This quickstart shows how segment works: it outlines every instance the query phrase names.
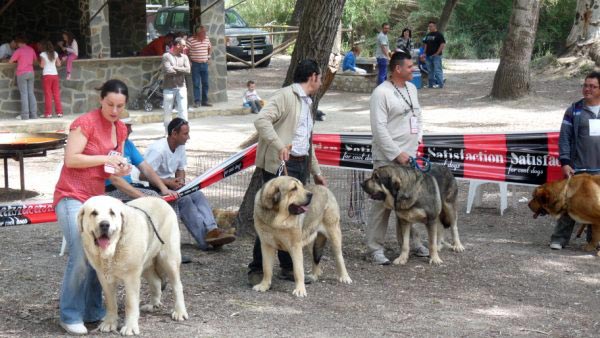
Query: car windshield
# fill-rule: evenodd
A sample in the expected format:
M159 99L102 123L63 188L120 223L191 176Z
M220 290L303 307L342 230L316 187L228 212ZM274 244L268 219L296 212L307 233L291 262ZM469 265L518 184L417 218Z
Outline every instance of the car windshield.
M225 23L226 27L231 28L243 28L247 27L247 24L235 11L231 10L227 10L225 13Z

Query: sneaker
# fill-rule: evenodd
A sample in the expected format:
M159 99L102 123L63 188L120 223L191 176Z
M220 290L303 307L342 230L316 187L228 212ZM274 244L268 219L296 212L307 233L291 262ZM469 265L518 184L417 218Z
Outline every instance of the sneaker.
M250 270L248 273L248 282L250 286L253 286L258 284L262 281L263 277L263 273L262 271L254 270Z
M429 255L429 251L427 247L420 245L422 246L420 246L413 250L413 253L418 257L428 257Z
M40 117L44 118L52 118L52 115L50 114L44 114L44 115Z
M431 88L435 89L439 89L440 87L440 86L436 84L437 85L433 85Z
M208 103L209 102L205 102L201 104L201 106L208 107L212 107L212 104Z
M71 75L69 72L66 77L66 80L70 80L71 79Z
M192 260L189 256L183 255L181 255L181 264L187 264L192 262Z
M205 237L206 243L210 245L215 247L220 246L231 243L236 239L235 235L226 232L219 228L215 228L207 233Z
M69 324L63 323L61 320L60 325L67 333L68 333L72 335L87 335L88 331L84 324L83 323Z
M383 252L379 251L377 251L373 253L372 258L373 263L377 265L388 265L391 263L389 259L385 256Z
M293 271L294 270L282 269L277 277L281 280L292 281L294 283L295 279ZM310 284L312 283L312 279L310 279L305 273L304 280L304 284Z
M200 103L198 102L194 102L193 107L194 108L199 108L200 107Z
M63 113L62 112L60 113L56 113L56 116L59 118L63 117Z
M564 247L559 243L552 243L548 246L553 250L560 250Z

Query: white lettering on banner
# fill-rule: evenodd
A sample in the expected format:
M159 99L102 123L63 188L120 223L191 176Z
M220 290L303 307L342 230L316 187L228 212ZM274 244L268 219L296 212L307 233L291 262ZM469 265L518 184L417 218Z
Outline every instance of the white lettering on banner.
M510 160L511 164L528 165L532 165L555 166L559 166L560 164L558 159L554 156L546 154L544 155L533 155L529 154L523 155L519 155L515 153L511 153L511 157Z
M427 149L429 156L437 159L452 160L464 160L476 162L482 162L504 164L505 160L504 155L498 154L489 154L485 151L481 151L478 153L465 153L465 149L457 149L455 152L453 148L445 149L437 152L435 146Z
M443 165L448 167L450 170L454 171L459 170L462 164L458 162L456 162L456 163L451 160L446 159L443 164Z
M543 169L539 169L539 168L535 166L521 167L515 167L514 168L512 164L508 167L507 171L507 175L534 175L537 177L543 175L544 171Z
M54 211L51 203L43 203L39 204L18 205L12 206L4 206L0 207L0 217L17 216L31 215L35 214L50 213Z
M27 224L29 220L16 217L2 217L4 218L0 219L0 227L8 226L23 225Z

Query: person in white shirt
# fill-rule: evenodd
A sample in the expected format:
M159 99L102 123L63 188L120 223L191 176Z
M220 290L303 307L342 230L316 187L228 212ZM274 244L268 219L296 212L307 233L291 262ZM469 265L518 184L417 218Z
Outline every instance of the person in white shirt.
M57 117L63 117L63 112L60 95L59 79L57 69L61 64L59 57L54 48L54 45L49 40L42 42L42 47L44 51L40 54L40 65L43 69L42 76L43 87L45 102L44 118L52 118L52 101L54 98L55 111Z
M74 35L68 31L64 31L62 34L64 41L60 41L59 45L64 53L67 55L63 57L63 61L67 60L66 61L66 70L67 74L66 79L71 80L72 62L78 58L78 46L77 42L74 38Z
M413 64L410 55L402 52L395 52L391 58L389 66L390 79L379 85L373 92L370 99L370 120L373 138L372 145L373 167L377 168L386 165L395 165L404 166L409 164L409 158L416 156L418 145L422 138L421 108L419 104L416 86L409 82L412 78ZM373 201L366 233L368 251L374 263L380 265L387 265L391 263L384 253L385 236L387 231L391 210L385 208L382 201ZM422 243L413 225L411 229L411 244L416 255L425 257L429 255L429 251Z
M14 38L11 41L0 45L0 62L8 62L8 61L16 49L18 47Z
M145 160L162 180L169 189L175 191L185 186L185 169L187 162L185 151L185 144L189 139L189 126L186 120L179 118L175 118L167 125L168 136L153 143L146 151ZM196 241L200 250L208 250L209 245L215 248L235 241L235 236L218 228L208 201L202 192L199 190L179 198L177 204L180 216L184 224ZM140 175L140 180L146 180L145 175Z
M256 85L254 81L250 80L247 83L247 89L244 93L243 98L243 107L251 107L251 113L256 114L261 110L263 106L263 102L257 93L256 89Z

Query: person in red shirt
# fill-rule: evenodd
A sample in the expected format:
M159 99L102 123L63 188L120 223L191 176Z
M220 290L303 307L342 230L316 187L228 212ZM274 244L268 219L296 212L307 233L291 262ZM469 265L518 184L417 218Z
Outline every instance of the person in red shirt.
M103 195L105 191L105 180L113 176L124 176L130 173L131 167L122 155L127 133L127 129L124 123L119 120L119 116L125 108L128 97L128 88L122 81L113 79L104 83L100 90L100 108L94 110L80 116L72 122L66 146L64 163L55 189L53 206L68 246L69 255L61 289L59 306L60 324L69 334L79 335L88 334L84 322L93 322L101 320L105 314L102 299L102 289L94 270L86 260L77 223L77 215L83 203L92 196ZM120 153L115 155L113 151Z
M140 56L162 56L167 50L171 45L174 39L174 34L169 33L168 35L160 36L152 41L145 47L140 51Z

